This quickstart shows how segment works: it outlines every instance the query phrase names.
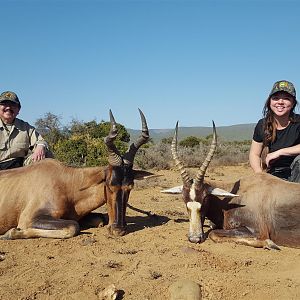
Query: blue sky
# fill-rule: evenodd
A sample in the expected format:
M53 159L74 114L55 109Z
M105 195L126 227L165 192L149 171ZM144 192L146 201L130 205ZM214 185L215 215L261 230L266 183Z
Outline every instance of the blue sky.
M218 126L223 126L256 122L260 117L265 100L275 81L285 79L292 81L300 92L300 38L299 29L300 1L242 0L237 1L215 0L200 1L178 0L171 1L83 0L0 0L1 17L0 38L0 91L11 90L18 94L22 107L19 117L33 124L39 118L50 112L60 116L63 124L68 124L73 118L81 121L108 120L108 112L111 108L117 121L128 128L140 129L139 108L145 113L149 128L174 128L176 121L182 126L211 126L212 118Z

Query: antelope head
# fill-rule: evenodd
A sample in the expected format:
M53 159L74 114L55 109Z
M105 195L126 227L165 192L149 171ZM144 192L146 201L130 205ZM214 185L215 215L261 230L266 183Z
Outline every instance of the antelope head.
M104 140L108 149L109 155L108 159L109 165L106 170L106 181L105 190L107 201L109 220L108 228L110 233L116 235L124 235L126 232L126 223L125 219L126 213L126 208L130 193L134 185L134 179L140 179L152 173L140 170L138 171L133 169L134 158L138 149L149 140L149 133L145 117L141 110L139 110L142 124L142 131L141 135L136 142L132 143L125 154L121 155L114 143L118 133L117 128L117 124L111 111L110 112L110 120L111 126L109 134Z
M217 138L215 125L213 121L213 135L210 149L194 179L190 177L183 164L178 157L178 122L177 122L171 148L172 155L176 166L180 172L182 179L183 185L167 190L161 191L167 193L176 193L181 192L189 215L189 228L188 237L189 241L195 243L202 242L205 240L205 236L203 228L206 212L208 200L210 195L222 196L222 197L226 196L231 197L236 196L221 189L215 188L204 182L205 173L212 159L216 149L217 143Z

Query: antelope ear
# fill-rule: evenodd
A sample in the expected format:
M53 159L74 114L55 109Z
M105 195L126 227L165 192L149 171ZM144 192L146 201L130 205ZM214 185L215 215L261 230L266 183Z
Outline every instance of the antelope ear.
M221 197L237 197L240 195L233 194L229 192L219 188L215 188L211 187L209 189L210 194Z
M163 176L164 175L156 174L146 171L142 170L133 170L134 178L136 180L142 180L155 177Z
M169 189L161 190L161 193L177 194L181 194L182 193L183 185L179 186L173 187Z

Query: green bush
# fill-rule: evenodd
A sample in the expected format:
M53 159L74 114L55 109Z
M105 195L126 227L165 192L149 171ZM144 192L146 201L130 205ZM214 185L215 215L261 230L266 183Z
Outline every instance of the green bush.
M196 146L199 145L200 141L200 139L196 137L192 136L190 136L188 137L183 140L179 142L179 145L183 147L189 147L191 148Z
M75 138L77 137L73 137L73 138L61 140L56 143L53 150L55 158L69 165L74 166L80 166L85 165L88 150L86 141L81 137Z

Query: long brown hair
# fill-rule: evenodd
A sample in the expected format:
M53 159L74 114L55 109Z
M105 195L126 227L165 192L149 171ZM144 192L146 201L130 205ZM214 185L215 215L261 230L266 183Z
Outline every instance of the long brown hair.
M263 142L264 146L266 146L270 143L275 141L276 135L276 121L274 117L274 113L270 108L270 101L273 95L268 97L265 103L263 110L264 122L263 126L264 134L264 138ZM290 112L289 118L290 122L296 122L295 113L294 111L296 106L298 103L295 97L293 97L294 103L292 110Z

